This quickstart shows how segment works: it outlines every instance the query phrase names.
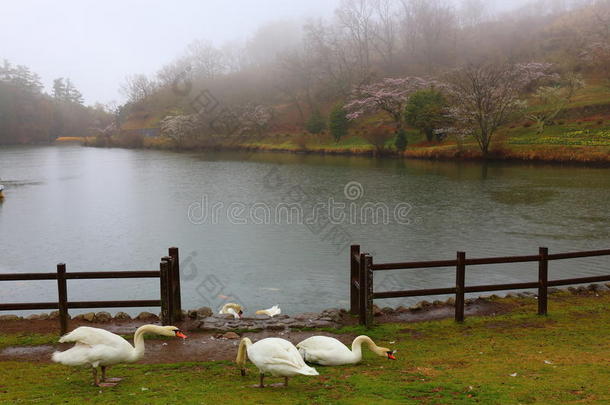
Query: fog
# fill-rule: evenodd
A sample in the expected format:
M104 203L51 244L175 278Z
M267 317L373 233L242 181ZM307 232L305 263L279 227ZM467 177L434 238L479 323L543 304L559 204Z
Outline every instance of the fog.
M270 0L259 1L235 0L230 2L189 0L174 2L156 0L104 1L61 0L52 2L40 0L3 1L0 29L0 59L7 59L13 63L26 65L41 76L42 84L49 90L55 77L69 77L81 91L87 104L95 102L124 101L118 88L127 75L139 73L151 75L182 52L187 45L196 39L206 39L218 46L231 41L245 42L260 26L272 21L287 20L299 27L309 17L331 17L339 0L312 0L304 1ZM495 0L491 11L499 12L523 5L527 0Z

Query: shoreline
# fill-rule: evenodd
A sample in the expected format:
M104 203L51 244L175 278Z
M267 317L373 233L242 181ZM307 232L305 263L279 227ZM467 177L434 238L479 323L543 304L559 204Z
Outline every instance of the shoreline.
M359 157L379 159L394 159L457 162L472 162L476 163L497 162L528 164L542 164L562 166L605 168L610 168L610 152L598 152L597 158L585 159L589 155L576 154L572 153L578 148L563 148L558 155L545 156L544 151L532 152L528 155L506 150L492 150L486 158L477 151L468 150L461 152L454 149L442 151L433 148L413 147L409 148L404 152L399 152L386 150L379 152L369 149L362 149L340 148L336 149L312 148L303 149L280 147L276 147L272 145L261 146L241 145L219 145L204 147L180 148L161 147L154 144L149 144L139 148L126 148L122 146L98 146L80 142L85 147L115 148L149 150L163 150L181 153L188 152L232 152L255 153L279 153L304 155Z
M208 306L193 310L183 311L183 320L176 324L185 330L210 333L215 332L249 332L321 329L326 330L358 325L357 315L353 315L344 309L334 308L321 311L271 317L264 315L245 316L240 319L235 319L230 315L221 315L214 313ZM422 300L409 307L399 306L395 308L372 306L377 323L409 322L424 322L452 318L454 314L454 298L450 297L444 301L436 300L432 302ZM123 312L117 312L113 317L109 312L101 311L96 313L92 312L71 317L69 321L69 330L79 326L87 326L102 327L116 333L130 333L143 324L159 322L159 316L148 312L142 312L134 318ZM59 333L58 311L54 311L49 314L35 314L25 317L9 314L0 314L0 325L3 333ZM465 299L467 316L493 316L511 312L515 305L504 301L511 300L520 300L537 299L536 294L530 291L524 291L501 296L494 294ZM610 294L610 282L560 288L549 288L549 296L557 296L604 294Z

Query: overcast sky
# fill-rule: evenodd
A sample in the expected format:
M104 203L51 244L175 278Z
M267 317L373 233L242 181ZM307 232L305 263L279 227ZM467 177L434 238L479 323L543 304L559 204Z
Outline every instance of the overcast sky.
M263 23L280 19L330 15L340 0L176 0L2 0L0 7L0 60L5 58L15 64L24 64L40 75L47 90L55 77L69 77L82 92L88 105L94 102L123 101L117 89L126 75L137 73L153 74L163 65L182 52L186 45L196 38L206 38L218 45L230 40L245 40ZM522 4L525 0L494 0L503 10L513 3Z

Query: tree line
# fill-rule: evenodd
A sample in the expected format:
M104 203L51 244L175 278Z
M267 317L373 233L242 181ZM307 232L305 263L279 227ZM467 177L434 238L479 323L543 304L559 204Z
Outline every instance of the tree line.
M498 128L524 109L523 94L552 105L552 111L530 116L541 132L582 85L584 74L602 75L610 84L610 3L606 0L551 1L539 0L509 13L493 14L484 0L465 0L457 5L444 0L343 0L330 19L311 19L303 22L277 21L263 26L245 43L230 43L217 47L202 39L188 45L183 54L165 66L153 77L139 75L129 76L121 89L128 99L126 111L170 111L160 125L165 133L181 140L194 137L210 144L223 139L223 126L210 124L210 117L193 108L192 98L177 90L177 83L187 83L189 96L209 92L232 111L230 120L240 123L240 135L257 135L269 130L318 133L328 128L337 141L359 118L371 113L385 115L377 127L369 128L361 134L379 149L393 136L397 150L404 150L408 143L404 129L406 125L420 129L429 141L440 141L452 134L460 139L473 136L486 154Z
M99 104L93 107L84 107L82 94L68 78L58 78L54 80L52 94L45 93L40 76L23 65L14 65L5 59L0 67L0 144L46 143L51 142L60 136L75 137L88 136L112 122L112 116L106 107Z

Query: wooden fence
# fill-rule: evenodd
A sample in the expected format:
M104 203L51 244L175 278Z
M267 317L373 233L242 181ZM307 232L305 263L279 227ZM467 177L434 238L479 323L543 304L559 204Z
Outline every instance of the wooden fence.
M81 272L67 272L65 263L59 263L55 273L24 273L0 274L0 282L7 281L57 280L58 298L57 302L15 303L0 303L0 311L55 309L59 311L59 318L61 333L66 333L68 329L68 310L72 308L108 308L131 307L161 307L161 321L166 326L182 319L180 288L179 248L171 247L168 256L161 258L159 270L111 271ZM150 300L102 301L68 301L67 280L78 279L124 279L127 278L160 278L160 299Z
M350 251L350 313L359 315L359 323L370 327L373 323L373 300L378 299L455 294L455 320L462 323L464 319L464 293L473 293L534 288L538 289L538 315L547 315L548 295L548 287L552 287L595 282L610 281L610 275L553 280L548 280L548 261L610 255L610 249L567 253L549 254L547 248L541 247L537 255L504 257L480 258L467 259L465 252L457 252L457 257L453 260L374 264L372 256L366 253L361 253L359 245L352 245ZM374 272L391 270L433 268L456 267L455 287L412 290L375 292L373 286ZM538 281L506 284L466 286L465 281L466 266L493 264L521 263L538 261Z

